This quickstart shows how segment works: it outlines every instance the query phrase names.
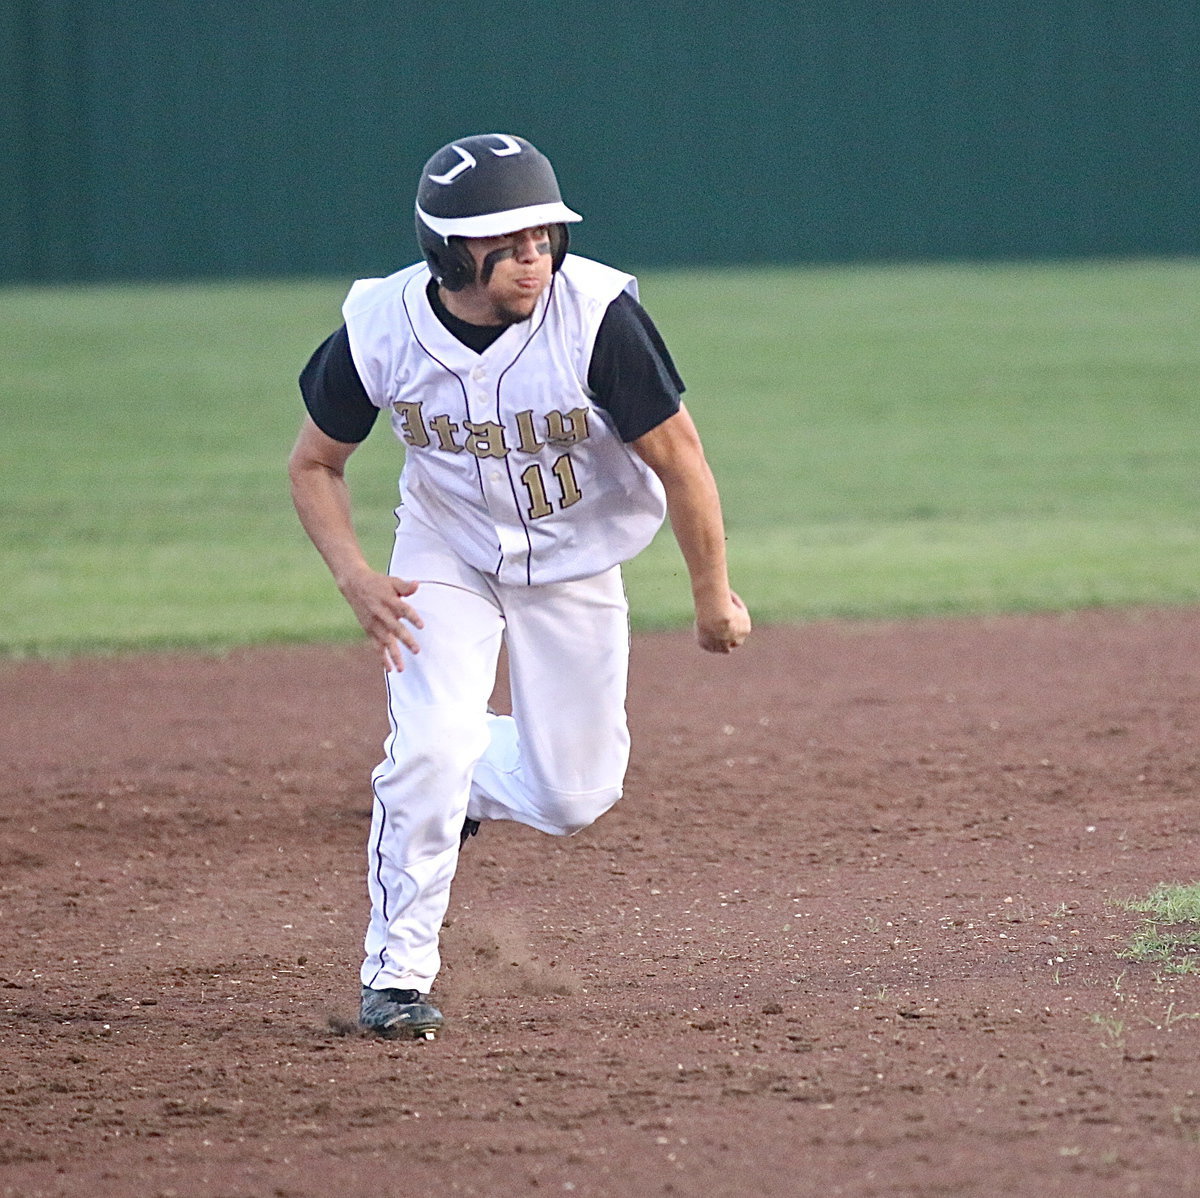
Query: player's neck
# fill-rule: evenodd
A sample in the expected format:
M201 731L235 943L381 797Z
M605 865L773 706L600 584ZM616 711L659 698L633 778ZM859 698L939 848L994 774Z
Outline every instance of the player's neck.
M475 325L452 314L444 303L437 285L431 280L427 288L427 296L436 318L456 339L476 353L482 354L506 332L508 325Z
M464 323L478 327L499 327L514 323L516 318L507 318L496 310L495 306L486 295L477 294L476 289L472 288L452 292L443 287L438 287L437 292L438 299L446 311Z

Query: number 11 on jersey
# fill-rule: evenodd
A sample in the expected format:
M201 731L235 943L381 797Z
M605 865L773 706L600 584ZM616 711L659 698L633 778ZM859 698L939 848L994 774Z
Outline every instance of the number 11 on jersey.
M551 515L555 509L548 496L542 467L536 463L529 466L520 477L528 493L530 504L527 513L531 520ZM576 481L570 456L564 453L554 463L550 470L557 480L559 489L558 506L560 510L570 507L581 499L582 495Z

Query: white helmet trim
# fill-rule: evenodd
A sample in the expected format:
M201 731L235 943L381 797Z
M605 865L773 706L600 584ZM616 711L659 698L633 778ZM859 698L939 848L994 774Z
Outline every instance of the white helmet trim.
M461 218L442 218L431 216L417 204L416 211L419 218L438 235L444 238L453 236L468 237L488 237L499 236L538 226L582 221L583 217L559 202L548 203Z

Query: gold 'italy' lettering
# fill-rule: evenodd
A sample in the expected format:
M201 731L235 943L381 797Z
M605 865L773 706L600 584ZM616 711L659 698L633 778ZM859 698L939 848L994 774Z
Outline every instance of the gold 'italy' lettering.
M509 452L505 439L503 427L495 422L478 423L465 420L463 426L469 434L465 449L477 458L505 458Z
M456 453L463 452L463 446L454 441L454 433L458 431L459 425L451 421L448 415L443 414L435 417L428 423L438 438L439 443L438 447L442 450Z
M538 439L533 426L533 410L524 410L516 413L515 417L519 438L518 450L523 453L530 454L536 454L544 447L544 443Z
M393 405L395 422L405 444L415 448L433 447L446 452L461 453L464 449L477 458L505 458L511 451L505 426L495 422L452 421L448 413L425 419L422 402L397 401ZM514 413L517 439L516 450L527 455L536 455L548 445L561 449L580 443L590 436L589 411L585 406L565 412L554 410L544 413L545 434L542 440L535 426L535 413L531 408ZM461 443L459 435L465 429L466 443Z
M417 448L429 447L430 438L422 417L422 402L400 402L393 404L402 440L408 445Z
M566 413L551 411L546 414L547 438L548 442L556 446L572 445L588 438L588 410L584 407L578 407Z

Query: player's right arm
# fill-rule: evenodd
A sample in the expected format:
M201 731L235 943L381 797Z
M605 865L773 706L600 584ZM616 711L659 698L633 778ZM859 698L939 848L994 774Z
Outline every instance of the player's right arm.
M416 590L418 584L377 572L368 564L353 526L349 489L345 477L346 464L357 445L330 438L306 415L288 462L292 499L302 525L326 563L338 587L381 656L385 669L403 670L402 650L420 651L412 629L423 627L419 615L406 601Z

